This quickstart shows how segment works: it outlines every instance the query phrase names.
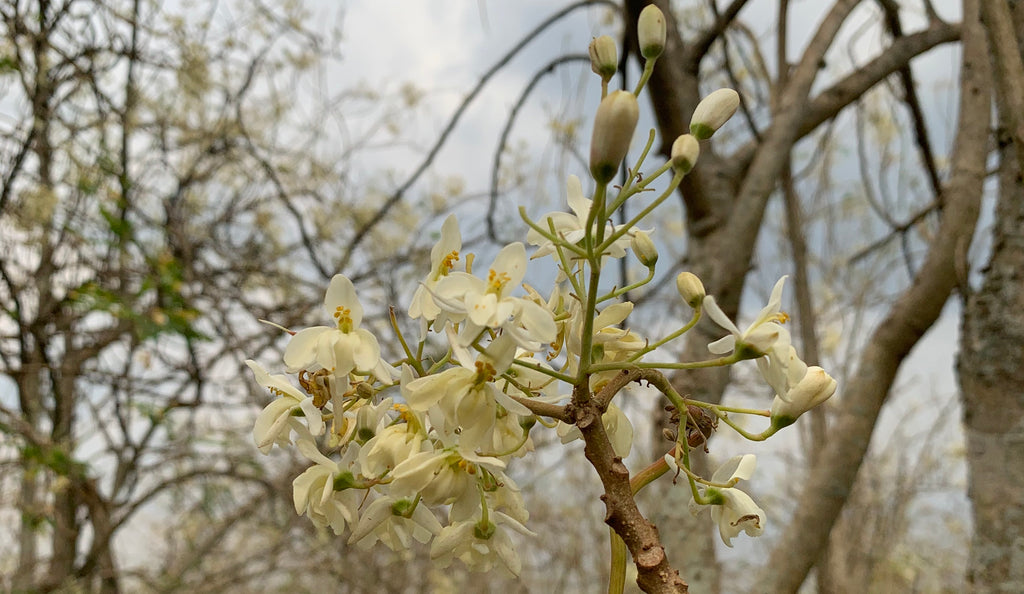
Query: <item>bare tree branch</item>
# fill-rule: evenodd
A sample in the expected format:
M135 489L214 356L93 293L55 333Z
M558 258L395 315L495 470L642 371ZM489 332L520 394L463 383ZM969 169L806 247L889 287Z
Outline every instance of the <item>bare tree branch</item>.
M759 577L758 586L770 592L796 592L816 560L849 493L869 443L873 427L902 361L939 315L950 293L961 281L959 262L964 258L972 237L979 212L987 153L991 84L985 45L985 35L979 21L977 0L968 0L965 4L960 121L958 125L951 176L944 189L945 205L939 230L917 276L874 332L861 356L858 370L842 390L840 411L835 426L829 430L827 446L819 456L796 508L796 515L786 528Z

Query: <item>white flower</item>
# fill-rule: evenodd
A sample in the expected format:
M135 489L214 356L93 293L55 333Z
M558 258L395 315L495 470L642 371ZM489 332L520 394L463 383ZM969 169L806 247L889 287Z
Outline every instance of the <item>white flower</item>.
M442 567L447 567L455 557L461 560L471 569L486 572L495 567L500 568L513 576L518 576L521 569L521 561L506 528L510 528L525 535L537 536L518 521L501 512L491 510L488 521L484 526L481 521L466 520L444 527L431 546L431 558L437 561Z
M505 463L496 458L446 450L420 452L410 457L398 465L391 474L393 480L390 485L390 493L397 497L412 497L419 494L427 505L453 505L452 513L464 517L472 509L479 506L479 495L473 486L484 471L501 477Z
M584 197L581 182L577 176L570 175L567 184L567 196L568 204L573 213L553 212L544 215L538 223L541 228L550 231L549 220L554 228L554 234L570 244L579 244L585 236L586 225L592 206L592 201ZM531 227L527 235L527 242L539 247L530 259L535 259L555 252L555 247L553 243ZM631 243L633 231L626 233L611 244L604 255L615 258L623 257ZM607 224L604 237L609 236L622 226ZM596 236L597 227L595 222L592 232Z
M403 370L402 395L414 411L426 411L438 405L448 426L440 429L448 433L454 433L458 429L459 450L464 452L489 451L494 441L493 433L500 406L506 411L527 417L531 414L528 408L513 399L495 385L494 380L510 367L515 350L515 344L503 335L491 343L486 350L475 358L471 357L467 349L454 349L460 365L436 374L414 379L410 370Z
M456 217L453 213L444 222L441 229L441 235L438 241L431 250L431 269L428 275L417 288L412 299L408 312L410 318L416 319L422 316L426 321L434 321L442 310L434 301L431 291L439 281L450 273L459 259L459 253L461 249L461 236Z
M547 374L523 366L513 365L505 373L518 384L514 385L502 378L496 379L496 384L502 392L541 401L554 403L565 398L558 393L559 382ZM533 356L531 352L518 348L515 354L515 360L529 363L545 369L552 370L551 366L544 361ZM520 388L524 389L529 393L524 393Z
M766 519L765 512L744 492L735 488L705 487L701 489L703 498L711 500L711 510L712 520L718 525L721 538L726 545L732 547L731 539L744 532L749 536L755 537L762 535ZM751 454L735 457L724 464L713 474L711 482L716 483L735 484L735 481L748 479L752 474L756 466L756 457ZM690 506L691 512L695 515L704 508L691 499ZM675 460L670 456L665 457L671 467L675 467Z
M366 476L377 477L396 467L400 463L414 454L419 453L424 436L417 428L408 423L401 422L387 426L365 444L360 453L360 465Z
M290 372L297 372L304 369L312 371L327 369L336 377L346 377L353 371L371 373L375 371L380 372L380 347L372 333L359 327L364 313L351 280L340 274L332 278L324 302L328 313L336 320L336 328L322 326L307 328L294 335L287 346L284 355L284 360ZM386 377L381 379L387 382L390 378Z
M257 382L262 386L269 389L271 393L279 397L268 404L258 416L253 429L253 436L257 446L262 453L268 454L275 442L281 445L290 444L290 431L295 430L310 440L323 433L325 427L320 410L313 403L313 399L301 392L289 382L285 375L270 375L259 363L247 359L246 364L251 368ZM299 417L295 416L296 411L301 411L306 420L306 425L301 424Z
M773 426L780 428L790 425L802 414L831 397L837 389L837 381L817 365L807 368L803 378L789 389L784 396L781 391L776 395L771 408L771 421Z
M515 242L504 247L497 255L488 272L488 277L486 281L467 273L453 272L441 280L437 285L435 297L441 307L457 314L464 314L474 324L479 327L497 328L506 322L516 312L516 299L511 294L520 284L525 276L526 266L525 249L521 243Z
M362 548L368 548L379 541L394 551L409 549L410 537L423 544L442 531L442 525L426 505L415 504L411 499L397 499L386 495L376 499L365 508L349 539L349 544L357 544Z
M719 307L711 295L704 298L704 310L718 325L729 331L730 335L709 344L708 348L712 353L725 354L733 351L740 344L747 345L760 355L772 355L774 351L780 357L788 357L790 338L788 331L779 324L789 318L785 314L780 312L782 290L787 277L783 276L774 286L768 304L763 308L750 326L743 332L729 319Z
M457 319L465 318L468 322L462 332L470 342L485 328L505 328L522 348L537 350L543 344L553 341L557 332L552 313L540 305L531 300L513 296L512 292L520 285L525 275L527 261L524 244L516 242L504 247L497 255L488 272L487 281L464 272L453 272L438 282L433 292L434 300L442 310L449 312Z
M360 490L348 488L338 489L354 481L354 475L350 468L358 455L358 444L351 444L338 464L321 454L312 441L300 441L297 445L304 455L316 463L293 480L293 499L296 512L301 515L306 515L319 527L330 526L336 535L340 535L347 525L356 522L358 508L362 495Z

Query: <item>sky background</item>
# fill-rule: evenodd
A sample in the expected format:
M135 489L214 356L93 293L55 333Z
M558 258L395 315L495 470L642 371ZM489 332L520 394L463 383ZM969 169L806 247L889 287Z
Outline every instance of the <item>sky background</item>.
M368 172L392 170L399 181L417 165L467 93L493 64L539 23L568 3L533 0L517 2L490 1L462 2L385 0L372 2L350 2L340 12L334 2L309 2L318 22L338 24L342 33L338 47L343 60L326 71L320 92L359 85L392 95L408 82L424 92L422 100L403 120L400 144L359 156ZM412 196L427 194L449 175L464 179L466 195L485 191L499 133L515 101L536 71L556 55L583 52L592 37L603 34L619 35L618 25L606 8L577 10L536 38L488 83L462 118L428 174L413 188ZM884 449L894 431L925 432L945 418L943 445L954 454L962 449L954 370L960 315L958 299L952 299L941 318L904 363L890 401L875 432L875 450ZM536 202L528 207L533 216L559 207L565 174L586 174L585 165L567 155L551 140L550 121L593 110L599 96L599 80L577 67L567 67L544 79L520 113L511 143L526 142L538 173L520 195ZM955 49L936 49L913 63L927 118L934 122L948 122L951 126L934 126L933 140L941 161L950 148L959 55ZM875 56L884 41L877 32L863 33L860 27L875 5L869 4L842 32L829 57L825 80ZM794 61L829 3L810 0L791 2L789 57ZM798 445L799 433L795 431L771 444L757 444L762 473L771 478L757 487L766 491L787 476L785 457L771 452ZM754 1L739 15L759 40L771 40L776 27L773 3ZM792 271L779 268L754 276L748 284L747 316L760 308L777 275ZM969 506L962 488L921 504L935 504L946 510L960 510L965 523ZM752 449L740 440L723 440L715 452L723 459ZM910 32L925 22L914 2L905 2L905 30ZM945 0L935 3L941 17L959 20L959 3ZM661 234L678 231L678 210L675 215L658 217L655 226L666 225ZM755 539L738 539L735 555L762 549ZM642 101L638 139L652 126L646 101ZM960 457L953 476L943 478L953 484L963 485L965 470ZM459 211L481 213L486 202L472 201ZM870 328L880 320L882 310L868 314L865 324ZM984 240L975 245L975 262L983 261ZM584 120L580 138L589 139L589 121ZM852 162L846 170L851 180L859 176ZM349 121L354 131L362 124L357 117ZM699 20L700 10L684 14ZM796 151L814 150L803 143ZM509 228L521 228L513 218Z
M354 88L381 94L381 109L336 114L325 138L343 148L348 139L362 137L410 83L423 94L420 103L388 118L397 126L391 137L356 156L354 181L380 186L382 192L392 188L415 168L465 96L483 74L532 29L567 3L537 0L503 1L382 0L345 2L305 0L312 16L308 26L330 40L336 30L341 35L331 48L341 56L295 88L301 102L313 108L322 99ZM453 176L462 179L467 196L485 191L500 132L517 97L538 69L558 54L584 53L591 38L602 34L619 35L618 25L606 8L589 8L576 11L540 35L491 80L468 109L427 175L410 191L410 199L428 201L426 197ZM592 112L599 97L599 81L582 67L567 67L544 79L520 113L511 144L524 143L538 173L517 196L531 196L530 213L535 216L561 206L565 174L585 175L587 168L552 142L550 121ZM940 320L905 362L897 383L897 397L888 405L875 437L883 440L909 415L924 430L939 414L959 417L959 408L934 406L934 402L951 400L957 391L953 363L957 345L960 308L952 299ZM958 64L955 50L937 50L913 64L928 117L951 123L957 100L951 89ZM791 1L790 57L797 56L828 3L812 0ZM847 26L830 59L829 68L842 69L849 60L864 62L879 49L879 36L867 35L851 43L858 27ZM739 16L759 39L772 38L776 15L766 10L770 3L754 0ZM774 281L763 277L751 281L748 311L758 309ZM145 527L120 541L125 552L148 550ZM771 462L771 448L756 447L769 476L783 472L781 459ZM935 2L943 18L959 19L955 1ZM735 440L721 446L722 459L751 449ZM638 138L651 126L648 103L642 100ZM653 226L668 224L660 232L665 236L678 229L678 216L660 218ZM950 138L941 134L933 139L940 155L948 154ZM475 199L464 206L479 219L486 202ZM962 493L941 504L968 510ZM962 442L958 423L951 423L950 445ZM739 555L758 545L745 538L736 542ZM799 435L795 430L775 447L792 445ZM589 139L589 119L583 119L579 138ZM509 228L522 229L518 219L510 219ZM916 26L911 18L905 25L910 31ZM980 262L984 247L975 246ZM441 217L437 216L432 227L439 228ZM418 238L429 246L429 235Z

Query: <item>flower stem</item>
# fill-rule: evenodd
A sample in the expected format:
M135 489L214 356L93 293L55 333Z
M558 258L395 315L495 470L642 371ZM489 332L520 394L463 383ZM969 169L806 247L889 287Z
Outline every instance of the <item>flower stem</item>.
M624 586L626 578L627 548L625 543L619 535L611 527L609 529L611 552L609 584L608 590L609 594L622 594L624 591Z

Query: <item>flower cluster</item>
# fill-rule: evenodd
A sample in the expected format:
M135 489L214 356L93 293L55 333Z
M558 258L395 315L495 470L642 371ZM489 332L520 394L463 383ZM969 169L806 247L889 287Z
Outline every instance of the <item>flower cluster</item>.
M689 448L704 444L719 419L752 438L761 440L795 421L805 411L832 396L837 383L820 368L806 366L795 353L780 307L784 278L776 284L769 302L746 331L739 331L694 274L683 272L676 278L680 297L692 310L692 318L658 339L642 335L627 325L634 306L622 296L652 281L658 256L651 232L637 226L672 194L699 159L699 141L712 135L736 109L739 97L731 90L716 91L697 107L690 133L676 140L669 161L641 176L642 157L613 197L608 187L629 149L637 119L637 96L664 46L665 22L650 6L641 18L640 37L646 71L636 92L606 90L616 59L614 45L601 38L590 47L594 70L602 79L602 101L595 117L590 168L594 197L586 198L580 178L569 176L565 211L551 212L534 221L520 211L529 229L525 242L536 247L530 259L522 242L501 247L486 270L473 271L473 255L463 254L461 232L454 214L445 220L430 256L430 270L416 288L406 313L419 330L418 340L408 341L395 314L390 315L395 337L383 351L377 336L363 325L364 311L352 282L341 274L331 279L323 305L332 324L293 332L283 354L283 368L294 377L273 375L253 360L247 361L257 381L275 397L254 422L253 438L262 453L275 447L294 447L311 465L293 480L295 511L358 546L384 545L394 550L429 542L431 557L444 566L457 559L474 569L518 574L522 566L512 534L531 535L528 512L521 491L506 472L510 464L534 451L533 430L553 429L563 443L585 438L577 412L588 404L602 416L600 426L618 459L630 455L634 426L614 401L622 373L728 365L752 358L777 395L770 411L754 412L771 419L769 428L751 437L729 419L729 413L750 412L685 399L663 381L658 388L675 409L679 430L671 433L673 444L660 469L686 473L695 506L709 505L726 545L741 532L759 536L766 522L764 511L734 485L754 471L754 455L735 458L706 481L689 470ZM706 314L729 334L707 346L716 358L696 362L651 361L663 346L682 337ZM625 258L631 251L649 276L627 287L609 287L600 277L609 260ZM671 183L625 224L612 224L613 216L632 196L650 192L650 182L670 173ZM524 283L531 260L555 266L554 282L546 294ZM440 356L427 344L439 338L448 346Z

